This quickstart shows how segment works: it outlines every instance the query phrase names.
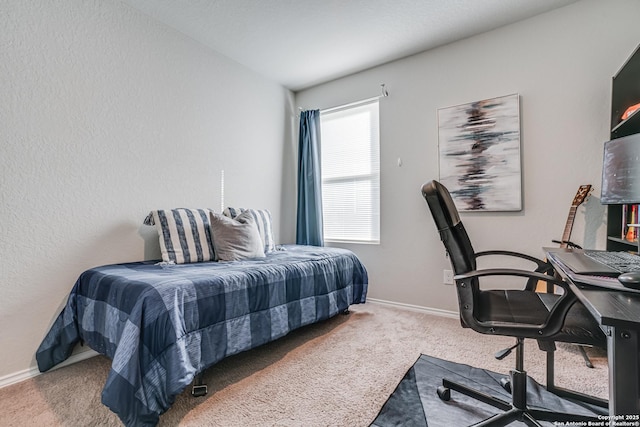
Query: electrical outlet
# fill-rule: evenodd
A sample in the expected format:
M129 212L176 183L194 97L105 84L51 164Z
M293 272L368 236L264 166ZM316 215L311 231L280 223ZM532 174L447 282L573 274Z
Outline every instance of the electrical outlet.
M443 283L445 284L452 285L453 283L453 274L452 270L443 270Z

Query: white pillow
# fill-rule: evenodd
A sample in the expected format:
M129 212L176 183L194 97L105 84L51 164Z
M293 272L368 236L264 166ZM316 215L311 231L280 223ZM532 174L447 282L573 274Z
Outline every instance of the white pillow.
M229 261L240 260L250 258L264 258L265 256L262 241L255 223L252 217L248 214L241 222L213 212L210 215L211 232L217 260L224 261Z
M158 233L163 262L181 264L216 260L210 233L209 214L211 209L189 209L181 208L169 210L152 210L143 222L147 225L155 225Z
M254 219L264 245L264 250L265 254L276 250L272 224L272 217L270 211L265 209L263 210L236 208L227 207L223 213L226 216L240 221L244 221L243 217L238 218L242 214L247 213Z

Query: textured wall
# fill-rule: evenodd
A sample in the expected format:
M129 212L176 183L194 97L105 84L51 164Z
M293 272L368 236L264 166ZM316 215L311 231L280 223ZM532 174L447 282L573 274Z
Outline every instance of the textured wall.
M637 24L640 2L629 0L610 2L584 0L537 17L297 93L296 103L307 108L325 108L377 95L380 83L386 83L391 96L380 100L381 152L381 245L349 245L360 256L370 272L370 297L444 310L457 310L455 288L443 284L443 269L450 268L420 190L422 183L438 177L438 140L437 109L515 93L521 96L521 136L524 210L516 213L466 213L461 216L477 250L510 249L543 256L542 247L561 237L573 197L581 184L595 185L594 196L578 212L571 240L590 248L605 248L606 210L599 202L602 144L609 136L611 78L640 42L640 28ZM397 164L397 158L404 160L401 168Z
M280 86L252 72L116 0L78 0L42 1L0 0L0 12L0 284L0 379L35 366L34 352L59 311L79 274L91 266L160 257L155 230L140 224L149 210L156 208L205 207L220 209L220 171L225 170L225 197L227 204L271 209L276 221L276 234L280 235L281 208L289 208L292 189L283 179L283 159L291 156L289 113L291 94Z

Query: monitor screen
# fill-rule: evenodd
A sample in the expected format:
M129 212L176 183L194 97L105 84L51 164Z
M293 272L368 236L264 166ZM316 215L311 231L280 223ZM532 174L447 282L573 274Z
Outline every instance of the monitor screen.
M640 204L640 133L605 142L604 147L602 177L601 198L601 204Z

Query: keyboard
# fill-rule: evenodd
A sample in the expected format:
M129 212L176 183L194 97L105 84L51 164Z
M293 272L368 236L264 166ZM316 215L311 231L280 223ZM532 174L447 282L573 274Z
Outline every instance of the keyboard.
M585 250L584 254L593 260L599 262L620 273L636 271L640 271L640 256L625 252L594 251Z

